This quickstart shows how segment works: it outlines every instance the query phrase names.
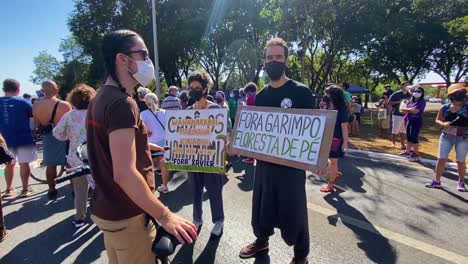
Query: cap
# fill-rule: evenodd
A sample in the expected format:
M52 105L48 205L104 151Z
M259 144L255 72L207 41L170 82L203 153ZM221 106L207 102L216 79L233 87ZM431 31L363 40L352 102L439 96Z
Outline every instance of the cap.
M456 83L458 84L453 84L448 87L447 91L447 95L450 95L456 92L461 90L465 90L468 94L468 87L463 83Z

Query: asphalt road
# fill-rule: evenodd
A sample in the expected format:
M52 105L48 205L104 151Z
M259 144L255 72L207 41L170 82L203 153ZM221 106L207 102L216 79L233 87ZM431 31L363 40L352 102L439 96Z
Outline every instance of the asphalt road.
M331 194L320 193L319 188L326 180L308 173L307 192L311 246L310 263L468 263L468 193L460 193L455 190L456 184L455 174L448 172L443 181L445 188L441 190L426 189L423 184L431 179L433 172L431 166L412 163L398 159L383 159L350 153L340 164L344 177L338 181L339 190ZM71 220L74 213L69 183L59 185L59 198L53 202L46 200L46 185L35 184L33 188L37 191L35 195L24 199L15 198L3 200L3 210L7 227L10 231L9 236L0 245L0 263L107 263L101 234L96 226L91 223L77 230L72 227ZM172 258L172 263L288 263L294 253L282 241L277 231L270 241L270 251L256 259L242 260L238 258L239 250L254 239L250 225L253 178L254 166L234 161L234 167L227 176L224 189L225 227L223 236L219 239L209 238L212 226L208 199L204 203L204 216L205 222L196 245L181 247ZM173 210L190 219L192 211L190 190L184 174L176 174L171 181L172 193L159 197ZM19 175L15 175L15 186L20 187ZM1 180L0 189L5 190L5 182Z

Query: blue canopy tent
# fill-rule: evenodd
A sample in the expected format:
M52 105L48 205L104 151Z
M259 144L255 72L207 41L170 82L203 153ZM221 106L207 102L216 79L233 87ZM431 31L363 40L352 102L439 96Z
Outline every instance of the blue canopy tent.
M351 84L349 84L349 87L348 92L352 93L353 94L370 94L370 90L367 89L363 87Z
M351 93L352 94L365 94L365 103L364 108L368 108L369 99L371 98L370 95L370 90L363 87L351 84L349 84L349 87L347 91ZM371 110L371 123L373 127L373 113Z

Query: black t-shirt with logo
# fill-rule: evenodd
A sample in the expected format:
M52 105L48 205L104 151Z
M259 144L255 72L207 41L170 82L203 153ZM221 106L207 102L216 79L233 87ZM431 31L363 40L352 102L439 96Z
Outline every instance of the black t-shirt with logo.
M313 100L313 96L311 90L305 85L299 82L292 80L288 80L284 85L278 88L274 88L270 86L270 85L259 92L256 97L256 106L276 107L287 108L293 108L312 109L314 104Z

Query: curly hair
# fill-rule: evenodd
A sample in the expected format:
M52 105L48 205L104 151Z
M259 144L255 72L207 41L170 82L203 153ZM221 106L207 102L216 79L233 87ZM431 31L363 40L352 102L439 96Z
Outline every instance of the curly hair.
M268 47L275 46L279 46L283 47L284 51L284 55L286 59L289 56L288 47L287 43L281 38L272 38L266 42L265 49L265 54L266 56L266 51Z
M208 92L209 92L211 84L210 81L210 76L205 72L194 72L190 74L188 78L188 85L190 86L191 83L195 81L198 81L202 86L202 88L208 88Z
M87 109L90 102L94 97L96 93L95 89L85 84L78 84L67 96L67 101L71 104L78 110L80 110Z
M343 90L338 86L336 85L331 85L324 90L324 92L330 96L331 102L335 108L335 110L342 111L347 111L347 106Z
M256 92L258 89L257 85L253 82L251 82L247 83L244 87L244 92L248 93L251 92L256 93Z

